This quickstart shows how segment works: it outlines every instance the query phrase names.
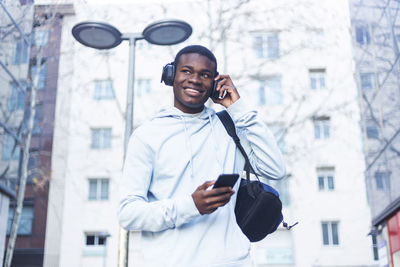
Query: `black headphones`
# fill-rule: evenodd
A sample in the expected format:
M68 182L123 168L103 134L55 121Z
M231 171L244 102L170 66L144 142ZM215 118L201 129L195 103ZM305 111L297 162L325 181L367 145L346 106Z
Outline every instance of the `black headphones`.
M175 67L174 62L173 62L166 64L163 68L161 82L165 82L164 83L169 86L173 86L174 79L175 75Z
M173 62L166 64L163 68L161 82L165 82L165 85L172 86L173 86L174 79L175 75L175 67L174 62ZM219 81L219 80L213 82L213 88L210 97L213 98L219 98L219 94L216 88ZM218 72L216 72L216 75L218 75Z

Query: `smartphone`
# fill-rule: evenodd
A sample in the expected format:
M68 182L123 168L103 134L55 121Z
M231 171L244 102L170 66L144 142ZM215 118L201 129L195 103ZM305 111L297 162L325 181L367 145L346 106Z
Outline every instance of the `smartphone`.
M235 184L239 177L239 174L220 174L216 182L213 187L214 188L225 187L229 187L233 188Z
M223 79L218 79L220 80L214 81L213 86L212 92L211 94L211 98L217 99L221 99L225 98L225 97L227 93L226 89L223 93L222 97L219 96L219 92L216 90L218 83Z

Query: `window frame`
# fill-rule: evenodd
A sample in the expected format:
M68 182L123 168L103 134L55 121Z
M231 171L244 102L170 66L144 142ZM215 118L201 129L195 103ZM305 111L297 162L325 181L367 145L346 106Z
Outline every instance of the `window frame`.
M108 178L89 178L88 181L88 200L91 201L105 201L109 200L110 188L110 179ZM92 184L95 183L95 193L93 196L92 191ZM104 192L105 185L106 183L106 192ZM106 193L106 195L105 196L102 194Z
M336 247L340 246L339 223L339 221L322 221L321 223L322 237L322 242L323 246L330 247ZM334 232L333 226L335 225L336 227L336 239L335 237L333 232ZM325 232L324 225L326 225L326 228L327 232ZM326 235L328 238L327 240L325 237ZM336 244L333 242L337 242Z
M360 23L355 25L355 40L358 45L369 45L371 42L371 35L369 27L369 25L365 23L361 24Z
M91 141L90 148L93 150L102 150L111 149L112 147L112 128L108 127L110 128L91 128ZM95 141L97 137L99 141ZM95 135L97 132L97 136Z
M283 105L284 101L284 98L282 86L282 77L280 76L270 76L263 79L259 79L258 82L258 105L261 106L278 106Z
M33 203L24 203L17 232L17 236L29 236L33 234L34 225L35 211L35 207ZM10 205L9 207L7 224L6 235L9 236L11 231L12 224L15 212L16 206L17 205ZM21 226L24 222L29 224L28 227L28 232L24 232L20 233L23 228ZM24 214L24 210L27 211L25 210L29 209L30 214Z
M280 42L279 33L277 32L269 32L267 33L260 33L254 34L252 38L253 46L253 51L256 58L265 59L276 59L280 58L281 54L280 47Z
M376 88L376 74L373 72L360 72L360 76L359 74L360 80L360 86L362 90L362 91L375 90ZM368 78L368 80L365 79Z
M323 90L327 89L327 76L325 67L320 69L309 69L309 81L310 85L309 86L311 90Z
M135 86L136 90L135 91L137 97L140 97L146 94L150 94L151 93L151 89L152 79L144 78L138 78L140 79L136 79Z
M17 145L13 153L12 150L16 143L14 138L10 135L6 133L4 136L2 147L2 160L6 161L13 160L19 160L21 151L17 148L19 147ZM8 153L6 155L6 152L10 152Z
M320 191L327 192L331 192L336 190L335 175L335 168L333 167L318 167L316 171L317 171L317 178L318 190Z
M367 139L374 139L379 140L380 138L380 127L373 122L368 122L365 127L365 128Z
M391 172L389 171L381 171L377 170L374 174L375 186L377 191L389 191L391 187Z
M26 81L19 81L19 84L24 87L20 88L16 82L12 82L11 85L11 93L8 99L8 111L12 112L13 111L20 110L24 110L25 106L25 102L26 96L27 86Z
M85 246L88 248L101 248L106 247L107 237L107 236L102 235L101 236L99 232L88 232L86 233L85 234ZM89 237L93 237L93 244L88 244L88 239ZM100 239L104 240L103 241L102 244L100 244Z
M110 100L115 99L115 95L113 83L113 80L109 79L106 79L102 80L94 80L93 88L93 99L98 101L103 100Z
M28 63L29 53L29 45L27 44L26 43L24 39L21 39L16 42L14 51L13 64L15 65L19 65Z
M331 121L330 117L324 116L320 117L315 117L313 118L314 130L314 139L319 140L330 139L331 137ZM318 128L318 132L317 130Z

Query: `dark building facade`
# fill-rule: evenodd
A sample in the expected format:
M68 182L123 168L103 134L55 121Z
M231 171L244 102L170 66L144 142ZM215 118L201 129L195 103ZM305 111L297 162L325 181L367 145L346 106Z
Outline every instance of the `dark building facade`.
M55 108L56 102L61 30L63 17L73 12L72 5L35 5L31 22L31 32L26 34L31 42L31 47L15 47L15 53L20 53L21 57L25 57L25 52L28 56L28 68L26 72L26 78L18 81L26 85L26 90L21 98L25 100L19 106L23 115L19 123L17 119L13 128L24 129L30 111L29 102L31 90L29 86L35 82L37 92L35 109L34 124L29 152L28 177L24 200L24 204L12 261L12 266L43 266L49 185L51 174L51 164ZM6 178L8 185L18 191L18 184L21 173L21 159L18 164L14 164L14 170ZM7 246L12 221L16 206L16 202L11 200L9 211L6 244ZM15 155L11 155L9 160L16 159ZM4 99L9 102L13 98L9 97Z

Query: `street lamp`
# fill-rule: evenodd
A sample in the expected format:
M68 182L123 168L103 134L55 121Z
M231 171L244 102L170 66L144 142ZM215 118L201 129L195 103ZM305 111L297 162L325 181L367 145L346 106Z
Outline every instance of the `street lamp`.
M125 155L128 141L133 129L133 103L134 95L135 53L136 41L139 40L144 39L152 44L161 45L170 45L177 44L186 40L192 34L192 27L186 22L178 20L164 20L155 22L147 26L142 33L126 33L122 34L118 29L113 26L106 23L98 22L82 22L75 25L72 29L72 34L77 41L86 46L97 49L110 49L119 45L122 41L127 40L129 41L129 58L128 83L126 113L126 121L124 147L124 157Z
M109 24L101 22L82 22L75 25L72 29L72 34L77 41L86 46L100 50L113 48L119 45L123 40L129 40L129 57L128 80L126 111L126 118L124 141L124 159L125 157L129 138L133 130L133 116L135 65L135 55L136 41L144 39L151 44L160 45L173 45L184 41L192 34L192 27L186 22L178 20L162 20L150 24L144 29L142 33L122 33L116 28ZM119 266L128 266L128 241L129 233L121 229L120 240Z

